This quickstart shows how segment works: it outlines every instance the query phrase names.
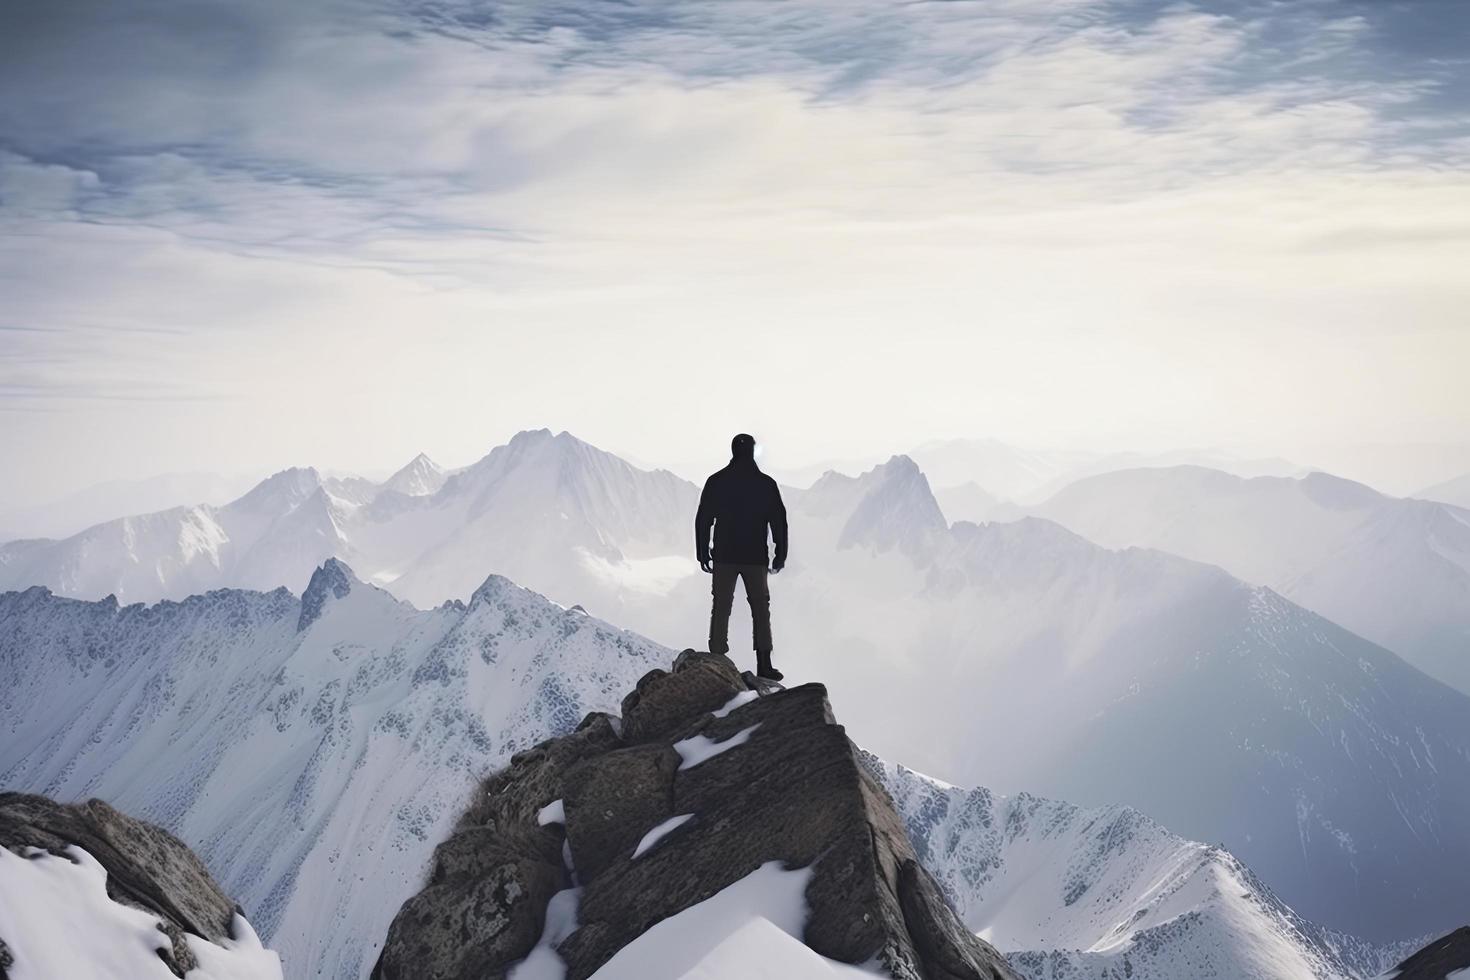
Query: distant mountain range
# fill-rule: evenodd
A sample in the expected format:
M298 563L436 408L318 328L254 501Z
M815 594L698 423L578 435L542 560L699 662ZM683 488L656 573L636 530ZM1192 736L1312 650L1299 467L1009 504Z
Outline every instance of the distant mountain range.
M1150 547L1218 565L1245 581L1266 586L1401 655L1415 666L1464 692L1470 692L1470 511L1427 500L1392 498L1363 485L1318 472L1299 478L1241 478L1196 466L1119 471L1079 481L1028 512L1056 521L1106 548Z
M1191 838L1222 842L1254 867L1283 899L1313 919L1381 941L1417 936L1470 918L1470 900L1456 871L1470 856L1470 699L1429 679L1391 653L1249 579L1161 551L1107 548L1039 516L983 525L952 521L913 460L899 456L857 477L833 473L787 495L793 530L791 565L773 584L778 663L794 678L823 679L854 736L885 756L956 782L1039 792L1087 805L1130 804ZM224 507L193 507L111 522L60 542L17 542L0 548L0 588L43 584L58 593L131 602L232 587L301 589L318 565L334 556L421 609L468 597L493 572L672 647L704 646L709 586L690 558L696 486L669 473L638 469L569 435L524 432L470 467L447 474L420 458L384 484L286 470ZM1433 520L1384 520L1381 535L1346 539L1343 582L1357 587L1376 556L1409 555L1401 575L1431 575L1432 564L1414 565L1441 540L1442 506ZM1315 477L1265 481L1297 490L1282 499L1303 512L1351 513L1370 494ZM748 622L737 608L736 649Z
M1422 934L1470 916L1470 899L1453 867L1470 858L1470 830L1456 814L1470 804L1470 699L1428 678L1389 652L1261 587L1250 586L1216 568L1157 551L1104 549L1047 520L944 527L918 468L902 456L858 478L830 478L795 501L809 564L782 588L798 676L821 677L862 741L881 753L952 781L1034 791L1087 804L1128 803L1195 839L1225 842L1295 907L1319 921L1384 940Z
M547 736L569 732L589 710L618 711L618 699L652 666L668 666L674 652L494 577L468 601L421 612L356 579L345 565L331 560L316 571L304 595L226 590L147 607L63 599L38 588L0 596L0 669L10 681L0 692L0 785L71 799L100 796L167 826L195 848L295 976L364 976L398 905L418 888L432 851L482 776ZM1005 800L983 790L955 791L875 758L921 852L972 926L1026 962L1071 964L1078 978L1113 976L1095 967L1129 962L1142 978L1163 977L1163 966L1206 963L1222 976L1267 980L1355 977L1389 954L1300 920L1226 852L1180 840L1130 810L1090 811L1028 796Z
M542 431L522 433L472 466L447 474L421 455L384 482L324 477L312 467L281 471L225 506L196 505L112 520L60 541L22 540L0 546L0 587L46 586L61 594L92 598L113 594L122 602L176 599L222 586L267 590L283 585L300 590L316 566L332 556L348 560L369 579L426 608L449 598L466 598L491 570L534 584L549 581L572 595L603 584L638 591L644 575L657 581L671 567L693 571L692 558L673 564L665 558L690 552L696 488L667 472L645 472L569 436Z

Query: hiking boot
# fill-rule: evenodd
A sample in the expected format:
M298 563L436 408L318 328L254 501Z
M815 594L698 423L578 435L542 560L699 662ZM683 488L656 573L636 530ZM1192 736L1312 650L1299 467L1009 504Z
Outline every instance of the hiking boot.
M757 676L760 678L772 681L779 682L784 679L784 675L779 670L768 664L758 667Z

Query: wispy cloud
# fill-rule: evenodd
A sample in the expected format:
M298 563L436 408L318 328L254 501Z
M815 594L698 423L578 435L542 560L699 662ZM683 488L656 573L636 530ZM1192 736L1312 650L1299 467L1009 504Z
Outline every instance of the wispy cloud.
M436 361L430 343L485 362L516 352L530 368L502 378L495 412L524 411L516 420L645 431L636 406L606 409L628 385L666 379L647 360L698 352L733 323L815 360L787 379L780 419L819 429L848 384L880 392L895 375L927 373L925 405L895 395L855 411L849 442L926 425L973 431L1000 416L1014 436L1074 432L1081 407L1102 436L1127 439L1158 426L1162 408L1189 440L1255 437L1290 421L1303 435L1470 426L1441 365L1470 349L1464 334L1463 229L1470 225L1470 118L1463 60L1429 35L1470 25L1460 5L1332 0L877 2L870 0L645 0L633 2L125 4L70 2L8 6L0 16L0 278L11 323L49 328L26 345L0 330L0 401L46 408L169 384L273 417L307 407L278 391L355 373L353 386L414 392L394 416L433 430L453 414L466 426L449 456L483 442L473 370ZM1360 369L1322 341L1337 332L1368 338L1395 409L1350 404L1348 379L1322 374ZM721 388L766 369L758 347L704 368ZM557 366L528 332L594 358L606 371ZM362 420L328 423L357 458L380 440L345 428ZM684 419L659 434L682 450L701 435ZM832 348L843 331L865 333L867 358ZM179 330L173 341L141 345L118 330ZM438 375L432 383L401 376L405 362Z

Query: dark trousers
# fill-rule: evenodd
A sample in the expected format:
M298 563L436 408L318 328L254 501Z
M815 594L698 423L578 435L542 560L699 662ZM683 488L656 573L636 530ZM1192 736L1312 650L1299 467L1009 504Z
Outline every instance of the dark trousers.
M709 637L709 652L721 654L728 654L728 629L737 579L743 580L745 592L751 610L754 648L757 654L759 664L768 665L772 648L768 571L766 565L738 564L715 562L713 566L712 594L713 598Z

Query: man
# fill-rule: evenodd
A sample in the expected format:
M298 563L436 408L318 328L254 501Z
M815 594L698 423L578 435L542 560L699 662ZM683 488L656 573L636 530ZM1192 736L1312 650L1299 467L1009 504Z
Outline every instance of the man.
M775 480L759 471L754 459L755 439L747 434L738 434L731 442L732 459L727 466L709 477L703 489L696 517L696 554L702 570L713 575L709 647L711 653L728 654L728 627L737 579L742 580L751 611L758 676L778 682L784 676L771 665L772 641L767 573L779 573L785 565L788 544L786 512ZM768 527L775 546L775 561L770 561L767 543ZM713 527L714 545L711 554L710 535Z

